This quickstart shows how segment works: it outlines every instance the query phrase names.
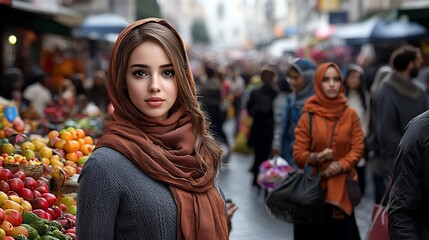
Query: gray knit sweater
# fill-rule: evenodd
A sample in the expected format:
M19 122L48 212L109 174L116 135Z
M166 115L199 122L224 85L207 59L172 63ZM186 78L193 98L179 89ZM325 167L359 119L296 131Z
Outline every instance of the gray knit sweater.
M78 212L77 217L77 236L79 240L100 239L106 240L113 239L125 240L144 239L157 240L176 239L176 227L177 210L175 202L167 186L162 183L151 178L133 163L121 154L113 149L102 147L94 151L82 169L79 179L77 203Z

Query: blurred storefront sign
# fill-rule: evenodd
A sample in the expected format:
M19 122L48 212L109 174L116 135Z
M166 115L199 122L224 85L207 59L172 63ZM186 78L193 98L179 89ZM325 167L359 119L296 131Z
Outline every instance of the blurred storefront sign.
M339 0L318 0L317 3L317 9L321 12L330 12L337 11L340 9L340 5L341 1Z

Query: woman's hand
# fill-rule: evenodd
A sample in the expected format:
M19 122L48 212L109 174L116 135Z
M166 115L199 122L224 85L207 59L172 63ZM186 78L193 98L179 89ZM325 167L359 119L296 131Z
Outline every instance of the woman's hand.
M317 156L317 162L321 163L327 160L332 160L333 158L333 150L330 148L325 148L323 151L318 153Z
M322 176L329 177L334 176L339 174L343 171L341 163L337 162L332 162L325 171L322 172Z
M229 202L226 203L227 211L227 221L230 222L234 214L238 209L238 207L235 203L227 201Z
M281 154L281 149L277 148L272 148L272 154L275 155L280 156Z

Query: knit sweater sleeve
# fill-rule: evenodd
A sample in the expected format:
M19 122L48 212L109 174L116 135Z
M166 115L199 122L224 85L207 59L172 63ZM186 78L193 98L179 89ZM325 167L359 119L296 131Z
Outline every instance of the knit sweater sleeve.
M79 183L77 204L78 212L76 226L78 239L83 239L87 240L94 239L103 239L105 240L114 239L115 221L119 203L119 199L118 187L114 177L110 176L107 166L100 161L95 154L85 164L81 172L79 179Z

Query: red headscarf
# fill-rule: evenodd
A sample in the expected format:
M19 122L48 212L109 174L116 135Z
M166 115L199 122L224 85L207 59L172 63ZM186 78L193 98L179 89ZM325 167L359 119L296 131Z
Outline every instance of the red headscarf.
M322 83L324 75L326 71L329 67L334 67L338 72L341 77L341 72L339 66L332 62L328 62L326 63L320 64L316 71L315 77L314 81L315 95L309 98L304 105L303 110L305 112L311 112L316 114L322 116L329 118L334 118L338 117L342 115L346 109L347 105L347 99L344 94L343 86L341 86L340 91L336 98L332 99L326 97L322 89Z
M187 66L187 78L195 96L195 87L183 43L179 35L165 20L151 18L137 21L128 26L119 36L114 47L109 71L108 88L109 97L115 109L112 121L107 124L104 134L97 143L97 147L107 146L118 151L131 160L147 174L151 177L167 184L175 200L178 211L177 221L178 229L177 239L228 239L228 232L224 202L220 194L214 185L216 170L213 166L213 159L205 155L208 167L203 170L196 157L194 147L196 139L192 126L190 113L186 111L184 106L180 106L165 120L161 121L149 119L135 108L119 86L123 86L124 79L117 79L118 50L123 38L134 29L149 22L156 22L170 29L180 41Z

